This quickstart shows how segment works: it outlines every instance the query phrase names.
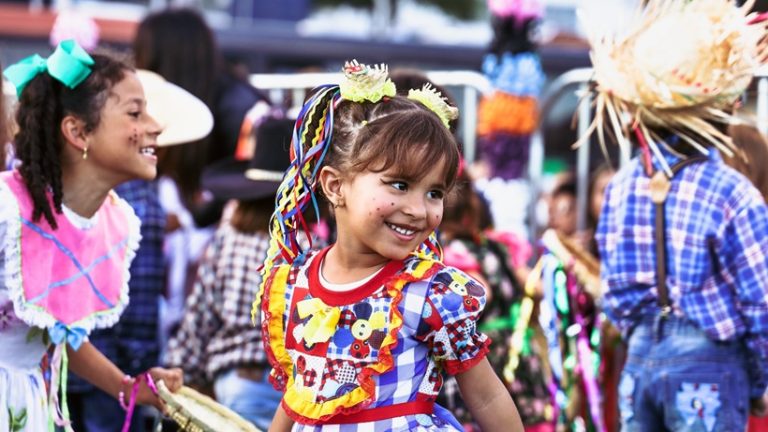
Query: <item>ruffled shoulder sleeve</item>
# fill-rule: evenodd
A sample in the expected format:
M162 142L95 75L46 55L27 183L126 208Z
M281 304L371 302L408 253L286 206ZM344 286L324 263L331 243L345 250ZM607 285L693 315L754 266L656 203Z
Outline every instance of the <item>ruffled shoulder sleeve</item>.
M295 274L290 264L281 264L272 268L269 274L265 275L266 281L263 295L261 299L261 313L262 341L268 361L273 368L270 374L270 381L275 388L280 391L285 391L288 384L289 373L293 368L293 361L286 349L284 337L285 331L283 324L288 305L285 297L291 273Z
M129 291L130 269L132 263L135 257L141 241L141 222L135 211L128 202L118 196L116 192L111 191L109 197L118 207L127 219L127 233L128 231L126 253L122 271L123 275L123 284L120 291L120 304L127 306L129 299ZM109 323L102 323L96 324L98 328L108 327L115 324L115 322ZM122 314L122 310L120 310L118 316Z
M0 292L7 294L20 291L21 287L21 270L20 247L18 240L20 236L21 225L18 202L6 183L5 176L10 175L10 172L0 174L0 211Z
M465 273L453 267L442 267L430 280L417 337L431 345L431 355L437 362L442 363L449 374L454 375L468 370L483 358L489 351L490 339L477 331L477 322L486 304L485 288L477 281Z

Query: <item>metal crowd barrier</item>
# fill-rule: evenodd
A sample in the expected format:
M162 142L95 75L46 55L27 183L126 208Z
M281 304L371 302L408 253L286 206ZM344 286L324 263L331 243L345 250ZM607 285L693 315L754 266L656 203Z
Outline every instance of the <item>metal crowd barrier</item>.
M540 119L545 119L557 100L575 87L578 94L586 94L593 72L591 68L582 68L569 71L561 75L550 83L546 88L540 100ZM577 189L577 229L582 230L586 227L587 217L590 165L591 142L586 142L577 149L577 167L576 171ZM768 66L764 66L755 74L756 84L755 119L757 127L763 135L768 134ZM541 122L532 140L529 162L529 175L531 182L532 196L537 196L540 191L544 157L544 144L541 135ZM582 97L578 109L578 137L583 136L592 121L591 99L587 97ZM536 233L534 211L531 207L529 217L531 224L531 233ZM630 158L630 154L622 152L619 165L623 166Z
M532 136L528 167L528 174L530 182L531 203L528 209L529 232L532 241L537 231L535 212L536 199L541 191L545 153L542 129L543 122L559 98L573 91L586 95L593 72L591 68L580 68L566 72L549 83L540 99L540 119L539 126ZM493 92L491 84L484 75L473 71L427 71L427 78L442 86L459 87L461 91L460 98L460 131L464 146L466 161L474 161L476 146L477 108L480 96ZM269 91L273 101L283 100L286 91L291 91L294 108L298 108L304 100L308 91L321 84L338 83L341 79L341 73L292 73L288 74L252 74L249 79L255 87ZM576 177L577 185L577 226L580 231L586 227L587 219L591 142L585 142L577 151ZM755 74L757 91L756 106L756 121L758 129L764 134L768 134L768 67L764 67ZM583 136L592 120L591 98L582 97L578 107L578 136ZM621 166L630 159L629 153L621 153L620 158Z
M460 88L460 93L456 94L460 108L459 128L465 151L465 158L469 161L473 161L475 156L478 100L482 94L489 94L492 90L492 86L486 77L478 72L470 71L429 71L425 74L434 83L443 86ZM290 91L293 106L288 108L299 108L305 99L308 91L319 85L340 82L342 78L342 73L291 73L287 74L250 74L250 81L253 86L270 92L270 98L274 101L284 100L285 92Z

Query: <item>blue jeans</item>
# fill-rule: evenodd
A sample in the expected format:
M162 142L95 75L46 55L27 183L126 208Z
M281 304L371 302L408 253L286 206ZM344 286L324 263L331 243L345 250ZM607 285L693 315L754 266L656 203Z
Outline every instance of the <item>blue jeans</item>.
M236 412L244 418L263 430L267 430L278 407L282 398L283 394L275 390L267 381L268 373L264 372L264 379L258 382L238 376L236 369L232 368L217 375L214 384L214 391L218 402Z
M719 342L711 340L700 330L685 319L670 316L665 321L651 316L636 327L629 338L627 363L623 371L619 387L619 405L623 432L658 432L662 431L687 432L737 432L746 430L749 402L749 388L746 369L746 351L741 341Z

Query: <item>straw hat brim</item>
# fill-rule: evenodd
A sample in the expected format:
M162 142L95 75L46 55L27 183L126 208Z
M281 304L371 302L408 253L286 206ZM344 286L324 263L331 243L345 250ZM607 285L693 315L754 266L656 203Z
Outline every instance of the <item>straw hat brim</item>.
M168 146L192 142L206 137L211 131L213 127L213 116L210 110L201 100L182 88L167 81L159 75L153 72L139 69L136 73L144 89L148 113L163 126L163 131L158 137L158 146Z

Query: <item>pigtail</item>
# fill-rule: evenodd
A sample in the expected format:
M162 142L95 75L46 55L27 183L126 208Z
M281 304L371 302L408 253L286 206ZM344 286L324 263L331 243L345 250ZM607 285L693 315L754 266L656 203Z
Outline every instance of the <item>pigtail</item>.
M125 73L130 69L125 62L103 55L96 55L92 57L71 41L65 41L60 44L55 53L46 60L35 55L7 68L3 73L16 87L19 99L16 115L17 132L14 139L15 155L21 162L18 169L33 203L32 219L36 223L42 216L53 229L57 228L54 212L61 213L63 191L61 159L64 145L60 127L63 118L67 115L73 115L84 121L86 133L92 131L100 124L100 113L106 102L108 91L125 77ZM30 68L34 66L34 73L30 74ZM50 67L51 61L55 67Z
M33 202L33 222L43 217L53 229L58 228L53 212L62 213L62 173L60 159L62 151L58 128L62 115L60 106L56 102L62 89L48 74L41 74L31 81L21 96L16 117L18 129L14 142L17 158L23 162L19 167L19 171L25 183ZM46 193L52 191L52 202Z
M270 238L267 254L262 271L262 279L258 293L253 303L251 313L254 324L259 310L263 292L271 271L281 259L291 263L305 252L298 239L299 230L305 231L311 247L311 235L303 215L310 202L318 216L319 211L315 193L317 186L315 179L331 144L334 121L335 108L340 99L339 86L326 86L321 88L303 107L297 118L292 137L290 153L291 163L285 174L276 194L275 210L272 215L269 226Z
M297 118L291 145L291 163L277 192L275 210L269 223L270 242L262 273L262 280L250 314L254 323L259 312L263 293L272 271L281 259L290 264L301 258L305 251L298 241L297 235L300 229L306 233L311 246L311 234L302 215L310 201L319 216L315 192L317 187L316 176L324 163L355 171L364 169L381 157L381 152L371 146L371 141L391 147L390 143L395 142L411 151L414 142L419 145L435 140L441 152L448 154L449 165L458 166L458 148L446 124L455 113L430 86L414 92L407 98L396 96L395 84L388 78L388 68L384 65L369 66L352 61L344 64L344 80L337 86L322 86L304 105ZM419 257L440 261L442 253L434 231L415 252ZM414 128L419 135L412 139L403 139L401 135L414 133ZM385 156L385 165L391 166L395 158ZM454 177L456 167L448 170L448 177ZM409 127L395 127L390 124L394 121ZM386 118L390 119L387 124L381 122ZM339 123L335 124L337 114Z

